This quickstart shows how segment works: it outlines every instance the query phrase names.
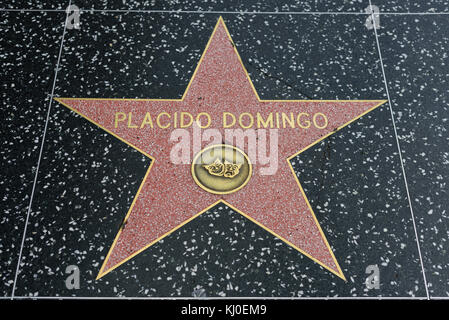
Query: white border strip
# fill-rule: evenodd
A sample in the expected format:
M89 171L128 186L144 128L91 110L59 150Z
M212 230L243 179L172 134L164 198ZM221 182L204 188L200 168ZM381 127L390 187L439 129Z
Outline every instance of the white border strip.
M115 297L108 296L106 297L90 296L92 297L80 296L81 297L73 296L16 296L14 300L183 300L202 301L207 300L211 301L216 300L293 300L291 301L298 300L428 300L428 297L418 297L414 296L404 297L385 297L381 296L365 297L358 296L354 297L200 297L128 297L119 296ZM11 299L8 297L0 297L0 300L5 299ZM448 297L435 298L438 299L449 299Z
M415 236L423 277L427 298L430 299L425 271L422 257L418 234L417 228L416 226L414 213L409 191L407 179L402 156L402 151L400 145L396 127L394 113L392 107L386 76L381 51L380 44L377 32L376 23L374 12L372 12L372 17L376 41L384 82L386 92L394 130L402 171L409 205L410 209L411 216L413 224ZM369 0L369 5L371 6L371 0Z
M129 9L98 9L80 8L80 12L85 12L96 13L100 12L123 13L168 13L191 14L219 14L264 15L264 14L269 15L370 15L370 13L359 11L327 11L322 12L318 11L229 11L185 10L155 10L147 9L149 10ZM381 15L449 15L449 12L386 12L384 11L377 13ZM65 12L65 9L16 9L0 8L0 11L7 12Z

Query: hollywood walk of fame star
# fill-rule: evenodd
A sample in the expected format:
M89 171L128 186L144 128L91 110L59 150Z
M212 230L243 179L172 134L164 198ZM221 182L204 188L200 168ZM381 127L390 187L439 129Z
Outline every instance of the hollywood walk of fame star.
M125 218L126 227L120 229L96 278L100 278L220 202L257 224L344 280L344 275L306 197L303 189L290 163L291 159L303 151L382 104L385 100L264 100L260 99L243 64L222 18L220 17L182 99L103 99L81 98L54 98L59 102L152 159L151 163ZM210 114L210 127L223 131L222 117L223 111L238 115L243 112L262 115L264 120L273 112L313 114L318 112L326 115L327 127L311 126L307 129L288 126L279 130L279 167L275 175L262 175L253 169L250 178L242 189L228 194L219 194L208 192L195 183L191 170L191 165L173 164L170 160L170 150L173 145L169 137L176 123L167 121L177 112L187 112L194 114L206 111ZM134 116L126 124L117 125L117 114ZM162 114L156 125L145 116L149 113L153 115ZM143 130L139 124L145 124Z

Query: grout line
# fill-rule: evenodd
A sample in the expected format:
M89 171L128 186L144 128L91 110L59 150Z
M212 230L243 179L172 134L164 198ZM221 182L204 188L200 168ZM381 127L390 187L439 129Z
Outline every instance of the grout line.
M63 46L67 23L68 13L67 11L66 17L64 21L64 26L61 40L57 62L55 72L49 104L47 111L46 120L43 133L42 138L38 160L32 190L28 207L26 220L25 222L19 255L15 274L12 292L10 299L14 300L15 291L22 258L23 251L27 230L29 219L31 212L32 204L33 200L38 177L40 166L45 140L49 120L50 116L55 87L56 83ZM69 7L71 3L71 0L69 0Z
M364 12L332 11L325 12L319 11L252 11L222 11L190 10L159 10L119 9L86 9L80 8L80 12L86 12L95 13L100 12L123 13L168 13L191 14L219 14L264 15L264 14L269 15L370 15L370 13ZM379 12L378 15L449 15L449 12L390 12ZM7 12L65 12L67 9L16 9L0 8L0 11Z
M396 127L394 115L387 82L381 51L379 39L377 32L376 24L375 19L374 12L371 12L372 16L373 23L378 52L381 65L382 72L387 96L389 105L390 112L394 130L402 170L409 206L414 229L415 237L420 260L423 278L427 297L427 299L430 299L425 271L423 262L419 240L418 233L416 225L414 213L409 191L407 179L402 156L402 151L400 145ZM370 5L371 7L371 0L369 0Z

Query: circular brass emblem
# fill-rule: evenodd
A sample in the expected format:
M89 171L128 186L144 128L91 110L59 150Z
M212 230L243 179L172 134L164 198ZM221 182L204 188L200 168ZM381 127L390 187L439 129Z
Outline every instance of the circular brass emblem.
M252 171L252 166L247 155L239 149L229 145L221 144L207 147L198 153L193 160L191 169L194 180L201 188L211 193L218 194L227 194L235 192L244 187L248 182L251 177Z

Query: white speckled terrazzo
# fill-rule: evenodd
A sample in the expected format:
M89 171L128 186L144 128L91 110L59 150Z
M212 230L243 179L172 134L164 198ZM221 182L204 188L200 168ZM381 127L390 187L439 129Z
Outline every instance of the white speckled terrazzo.
M343 281L228 207L219 204L98 281L96 276L150 163L146 157L57 103L52 107L15 288L16 296L191 296L201 287L207 296L288 296L393 297L426 296L423 267L430 297L448 296L449 259L447 255L448 223L448 126L447 55L449 44L447 15L382 15L378 36L412 203L422 257L421 264L388 103L378 108L290 161L348 281ZM147 98L181 98L219 15L194 13L82 12L81 30L67 30L60 60L60 69L53 93L60 97ZM222 14L252 80L262 99L387 99L375 34L365 27L366 15L330 15ZM0 61L2 65L2 107L6 126L2 126L0 201L0 296L11 296L23 232L35 174L63 28L64 11L2 12ZM363 12L369 1L317 4L313 1L298 4L189 2L182 6L169 2L156 5L117 1L96 3L95 9L311 11ZM420 5L398 2L378 2L382 10L394 12L447 12L448 6L437 0ZM81 272L81 289L69 291L65 286L65 267L76 264ZM367 265L379 265L381 281L380 289L368 290L365 283ZM6 8L64 9L64 5L11 1ZM79 3L80 8L89 8L89 4Z

